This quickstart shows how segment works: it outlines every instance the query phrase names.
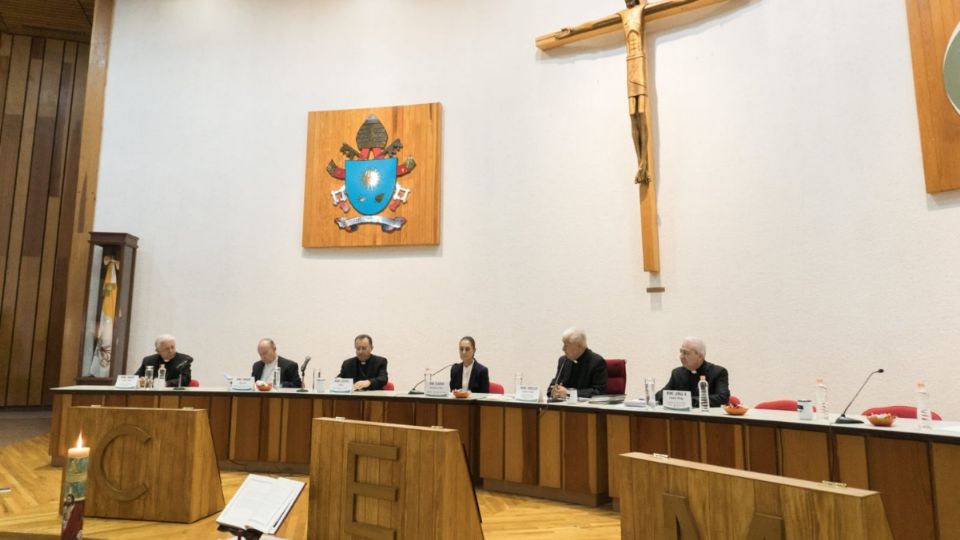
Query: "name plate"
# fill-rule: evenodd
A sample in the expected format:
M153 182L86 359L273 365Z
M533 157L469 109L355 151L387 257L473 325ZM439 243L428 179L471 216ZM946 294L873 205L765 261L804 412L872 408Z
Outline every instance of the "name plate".
M231 379L230 390L235 391L251 391L254 389L255 379L254 377L234 377Z
M436 382L432 381L427 384L425 391L425 395L433 397L447 397L449 391L449 387L448 383L441 381Z
M665 409L681 411L691 411L692 395L691 391L685 391L663 390L663 408Z
M352 379L348 378L334 378L329 392L338 393L352 393L354 383Z
M540 386L534 386L520 385L518 390L515 396L515 400L527 402L540 402Z
M122 389L134 389L138 388L139 382L139 376L135 375L118 375L115 385L115 388Z

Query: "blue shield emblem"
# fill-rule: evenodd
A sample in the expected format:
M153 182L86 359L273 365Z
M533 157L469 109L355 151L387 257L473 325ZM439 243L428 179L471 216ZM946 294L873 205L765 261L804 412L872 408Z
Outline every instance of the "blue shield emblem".
M357 211L362 214L367 215L378 214L386 208L393 196L396 184L397 157L387 159L367 160L346 160L345 165L345 189L347 197Z

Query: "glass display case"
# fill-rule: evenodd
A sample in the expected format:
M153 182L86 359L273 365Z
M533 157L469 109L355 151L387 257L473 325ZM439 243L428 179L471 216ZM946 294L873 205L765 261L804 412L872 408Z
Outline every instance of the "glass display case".
M86 306L83 345L76 384L112 384L118 374L124 373L126 368L128 338L138 237L125 233L90 232L90 264L87 277Z

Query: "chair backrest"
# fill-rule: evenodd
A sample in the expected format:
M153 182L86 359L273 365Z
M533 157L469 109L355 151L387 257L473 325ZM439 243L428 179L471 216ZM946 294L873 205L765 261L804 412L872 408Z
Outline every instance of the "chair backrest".
M797 400L785 400L768 401L759 403L754 406L755 409L764 409L797 412Z
M605 359L608 378L606 390L607 394L625 394L626 382L626 376L625 359Z
M917 408L912 406L895 405L893 406L886 406L870 408L862 412L863 417L875 414L891 414L897 416L898 418L917 419ZM931 416L933 420L942 420L942 417L938 413L931 411Z
M190 387L198 387L200 386L199 381L195 379L191 379L188 385Z
M389 381L388 381L383 388L383 390L391 391L396 389L393 383Z
M492 394L504 394L504 388L501 384L493 382L489 382L489 392Z

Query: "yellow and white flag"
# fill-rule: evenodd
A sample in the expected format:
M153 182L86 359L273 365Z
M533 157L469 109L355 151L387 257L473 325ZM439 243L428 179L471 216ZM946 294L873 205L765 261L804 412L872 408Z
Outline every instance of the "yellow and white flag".
M116 311L117 295L117 269L119 264L117 260L111 257L106 257L103 262L107 267L106 275L104 280L102 292L102 304L97 333L97 338L95 348L95 358L90 367L91 375L97 377L110 377L110 372L114 323Z

